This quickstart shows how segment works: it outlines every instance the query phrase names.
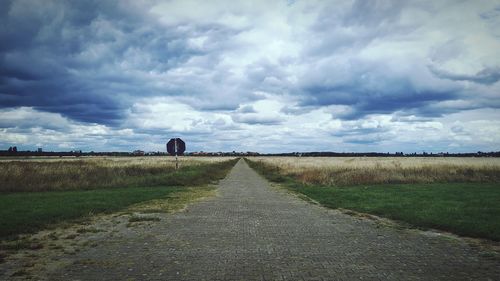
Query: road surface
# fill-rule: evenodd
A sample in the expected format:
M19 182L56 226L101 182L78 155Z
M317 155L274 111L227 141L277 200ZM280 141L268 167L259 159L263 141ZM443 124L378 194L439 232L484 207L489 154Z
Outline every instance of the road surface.
M460 240L446 239L413 230L401 230L391 227L384 227L371 220L351 216L306 202L271 185L241 160L235 166L226 178L220 182L217 196L191 205L184 211L173 214L165 214L162 220L103 241L98 241L98 245L72 256L72 263L55 271L50 275L50 280L500 280L500 264L497 260L481 256L477 249L472 248Z

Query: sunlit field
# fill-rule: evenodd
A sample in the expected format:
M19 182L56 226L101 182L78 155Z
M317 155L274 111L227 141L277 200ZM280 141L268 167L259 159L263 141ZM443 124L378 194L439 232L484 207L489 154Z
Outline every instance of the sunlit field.
M251 160L256 161L275 169L279 174L292 177L304 183L340 186L367 184L412 183L466 182L500 182L500 158L466 158L444 157L317 157L250 157Z
M68 158L50 157L40 158L35 157L19 159L0 158L0 192L66 190L89 189L95 188L156 185L168 182L169 174L175 171L175 157L77 157ZM231 159L226 157L179 157L179 166L184 171L189 168L223 162Z
M467 236L485 238L500 242L500 158L376 158L326 158L274 157L254 157L248 159L249 164L268 179L281 184L290 190L305 195L327 207L352 210L359 212L373 214L405 222L418 227L439 229Z

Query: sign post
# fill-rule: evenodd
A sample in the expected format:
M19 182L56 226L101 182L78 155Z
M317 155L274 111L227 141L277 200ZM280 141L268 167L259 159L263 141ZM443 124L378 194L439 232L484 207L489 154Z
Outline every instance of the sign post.
M173 138L169 140L166 145L168 153L173 156L175 155L176 163L176 171L178 168L178 156L183 154L185 150L185 143L182 139L178 138Z

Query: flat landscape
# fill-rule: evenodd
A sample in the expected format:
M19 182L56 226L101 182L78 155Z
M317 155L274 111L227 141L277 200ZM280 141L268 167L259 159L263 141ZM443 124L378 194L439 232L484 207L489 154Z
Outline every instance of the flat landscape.
M500 16L500 0L459 1L335 0L234 1L170 0L123 1L0 0L0 280L125 280L286 280L309 281L352 280L500 280Z
M178 171L171 157L145 157L109 158L2 160L2 183L0 197L0 280L321 280L381 279L386 280L494 280L500 273L499 226L498 221L500 196L498 180L499 161L495 158L342 158L252 157L244 159L183 157ZM23 172L37 179L34 183L22 177Z

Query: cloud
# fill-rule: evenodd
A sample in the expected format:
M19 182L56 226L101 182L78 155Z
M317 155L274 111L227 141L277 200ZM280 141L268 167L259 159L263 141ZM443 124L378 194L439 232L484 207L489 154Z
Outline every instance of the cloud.
M245 114L241 115L236 115L232 117L232 120L237 123L243 123L253 125L278 125L282 123L283 121L281 118L273 116L260 116L257 114Z
M376 150L433 145L445 149L447 142L454 143L453 149L474 148L474 141L463 134L471 126L467 119L456 125L448 116L468 116L469 111L481 116L475 124L486 127L476 145L498 149L499 136L491 134L491 128L496 128L491 113L500 109L500 75L499 4L489 1L345 1L341 0L321 1L178 1L44 1L24 0L0 2L0 110L1 144L9 144L16 140L28 146L40 143L57 148L60 141L66 147L92 147L107 150L139 148L142 144L153 150L162 149L165 138L175 134L189 138L189 149L282 151L287 150Z
M256 110L252 107L254 106L248 105L244 105L246 106L240 106L240 107L237 111L241 113L256 113Z
M444 79L460 81L469 81L481 84L494 84L500 80L500 68L486 68L481 70L473 75L452 73L448 71L435 68L436 67L429 66L429 68L433 74L440 78Z
M424 112L419 110L429 105L441 101L456 99L460 93L460 87L452 84L443 84L417 65L411 68L412 74L384 62L379 62L367 64L359 61L354 61L345 66L339 66L339 64L327 64L324 70L317 73L314 77L306 78L312 80L304 82L301 104L307 106L343 105L349 108L335 117L346 119L356 119L365 115L381 113L391 113L399 111L419 112L423 115L427 115L431 112ZM439 110L431 114L439 115ZM422 83L422 78L426 79L426 83ZM341 74L336 77L335 72ZM318 84L318 80L324 82Z
M188 23L174 26L165 26L150 16L148 9L153 8L147 1L140 6L127 1L117 5L99 1L87 2L84 8L75 2L50 2L41 6L36 1L17 2L6 5L8 12L0 31L0 37L5 44L0 57L1 93L0 106L30 106L46 111L60 113L72 119L79 121L116 125L123 121L127 110L136 100L151 96L180 96L201 109L238 108L239 99L228 106L229 99L220 100L220 91L226 91L229 98L237 90L224 85L225 81L218 81L221 72L212 73L210 68L219 61L219 53L225 49L225 39L235 35L238 31L225 26L210 24L199 26Z

